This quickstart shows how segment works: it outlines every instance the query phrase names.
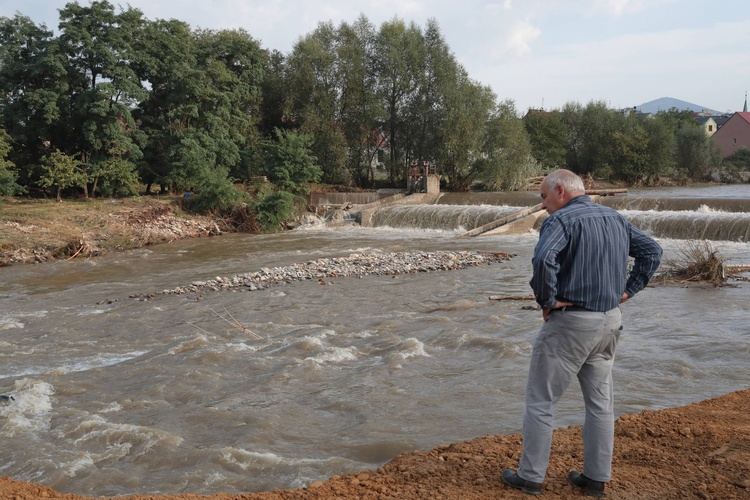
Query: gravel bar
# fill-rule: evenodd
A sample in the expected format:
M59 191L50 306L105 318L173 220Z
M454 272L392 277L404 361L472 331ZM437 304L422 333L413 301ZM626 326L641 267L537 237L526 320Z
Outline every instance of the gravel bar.
M188 285L149 294L132 295L129 297L144 300L162 295L202 294L215 291L235 290L254 291L266 289L276 285L308 280L317 280L321 281L332 278L359 277L370 275L382 275L386 276L412 273L446 271L501 262L511 259L514 255L502 252L448 251L429 252L355 253L345 257L325 258L291 265L285 267L263 268L256 272L241 274L230 277L217 277L213 280L195 281Z

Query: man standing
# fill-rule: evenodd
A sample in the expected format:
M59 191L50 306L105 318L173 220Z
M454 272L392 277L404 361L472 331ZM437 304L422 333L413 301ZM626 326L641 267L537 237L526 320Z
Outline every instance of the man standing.
M503 482L528 494L540 495L548 464L553 431L553 413L556 404L574 377L578 377L585 405L585 419L583 427L584 456L582 473L571 471L567 482L583 489L586 495L604 497L605 483L610 480L614 438L614 416L612 370L616 347L622 327L620 305L645 287L659 266L662 250L658 243L635 227L616 211L593 202L586 194L581 178L569 170L557 170L546 176L541 185L542 206L550 215L542 226L532 260L533 274L530 284L543 313L544 323L533 346L526 391L523 424L523 449L518 472L506 468L502 475ZM628 256L635 258L632 270L628 273Z

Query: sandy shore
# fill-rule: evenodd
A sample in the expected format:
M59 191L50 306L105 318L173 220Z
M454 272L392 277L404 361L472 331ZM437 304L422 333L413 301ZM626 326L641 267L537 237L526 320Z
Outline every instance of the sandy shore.
M608 499L750 499L750 388L682 407L622 416L617 419L613 479L608 485ZM117 498L121 500L232 499L284 500L289 499L462 499L531 498L500 483L499 474L504 467L517 467L521 446L520 434L481 437L468 441L441 446L436 449L402 454L378 469L335 477L308 485L305 489L231 495L226 494L206 495L181 494L175 495L139 495ZM569 499L583 498L582 493L565 483L566 472L580 467L582 452L579 426L555 430L549 470L542 498ZM90 497L59 493L48 488L3 477L0 481L0 498L21 500L45 498L83 500Z

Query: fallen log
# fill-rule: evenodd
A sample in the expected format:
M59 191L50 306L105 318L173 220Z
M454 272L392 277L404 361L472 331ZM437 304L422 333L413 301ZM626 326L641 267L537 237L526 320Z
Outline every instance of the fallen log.
M589 195L593 195L608 196L618 194L625 194L629 191L624 188L618 188L614 189L586 189L585 193Z
M516 296L496 295L491 295L493 296L489 296L489 300L499 300L497 301L506 300L535 300L535 296Z

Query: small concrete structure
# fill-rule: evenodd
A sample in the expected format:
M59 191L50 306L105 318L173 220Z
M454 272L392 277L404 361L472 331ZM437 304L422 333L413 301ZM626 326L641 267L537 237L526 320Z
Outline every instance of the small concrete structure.
M425 161L420 164L416 161L413 161L410 166L407 178L407 193L421 193L436 194L440 192L440 176L436 174L436 165Z

